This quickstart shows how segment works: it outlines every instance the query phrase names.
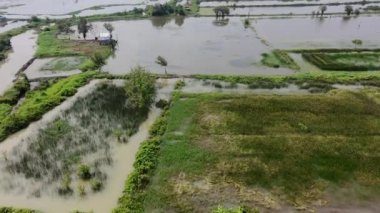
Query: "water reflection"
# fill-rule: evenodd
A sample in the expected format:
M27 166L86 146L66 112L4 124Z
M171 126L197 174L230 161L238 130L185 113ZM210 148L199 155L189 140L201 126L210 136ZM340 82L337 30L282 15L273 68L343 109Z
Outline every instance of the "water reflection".
M153 26L157 28L163 28L164 26L172 21L172 18L170 17L153 17L150 19Z
M229 21L228 17L227 19L217 19L212 22L214 26L220 27L227 26L229 22Z
M176 16L174 20L175 20L175 24L180 27L184 24L185 18L184 16Z

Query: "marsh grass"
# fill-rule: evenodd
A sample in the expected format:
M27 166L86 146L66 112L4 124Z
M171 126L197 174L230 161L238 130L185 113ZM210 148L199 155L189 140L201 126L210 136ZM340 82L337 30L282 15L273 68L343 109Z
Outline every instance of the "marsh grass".
M361 190L352 190L350 199L362 199L361 195L366 194L368 199L377 197L380 192L379 170L377 166L377 161L380 144L380 106L365 94L339 91L335 91L327 94L315 95L281 96L246 96L211 94L197 95L182 94L172 104L168 119L168 125L161 148L157 170L146 193L145 211L150 212L156 210L190 212L206 212L224 204L235 206L244 205L253 208L257 207L270 209L277 205L294 206L310 205L319 199L329 199L328 202L333 202L338 191L330 190L327 198L322 195L330 188L344 188L354 184ZM262 190L269 192L273 198L267 196L259 197ZM267 199L271 200L269 205L264 204ZM346 205L352 201L348 199ZM284 204L280 200L289 204Z
M25 143L28 144L25 152L19 151L20 147L15 148L13 155L8 157L6 163L8 172L22 175L29 179L43 182L45 187L52 187L58 183L63 183L57 191L66 192L70 192L72 189L71 181L65 181L69 176L75 180L81 179L85 182L80 185L90 185L94 192L99 191L106 180L107 175L104 171L105 168L112 165L113 159L111 155L111 150L112 144L116 142L116 138L110 133L115 129L121 129L120 137L128 138L129 136L137 131L140 124L147 116L148 109L144 108L139 111L128 108L126 104L127 97L123 88L122 88L107 83L99 85L97 89L89 95L80 99L74 104L72 108L64 112L57 120L50 124L45 128L40 130L36 138L28 138ZM77 194L83 195L80 187ZM67 195L71 193L59 193Z

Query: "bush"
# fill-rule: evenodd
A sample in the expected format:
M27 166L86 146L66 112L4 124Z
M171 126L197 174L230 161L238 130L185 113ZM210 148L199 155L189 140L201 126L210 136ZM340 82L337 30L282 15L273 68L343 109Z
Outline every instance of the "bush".
M142 109L150 107L154 100L156 93L155 82L155 78L150 72L139 66L132 69L128 76L128 80L125 86L125 90L128 97L128 102L132 108L138 109Z

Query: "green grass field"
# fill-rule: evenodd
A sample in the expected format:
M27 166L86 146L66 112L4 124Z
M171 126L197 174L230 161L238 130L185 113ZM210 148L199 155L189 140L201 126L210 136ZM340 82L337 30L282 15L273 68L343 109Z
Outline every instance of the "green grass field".
M108 46L100 45L96 42L86 41L80 40L82 41L62 39L58 39L55 35L57 31L54 28L49 31L45 31L40 33L38 39L38 47L36 52L36 56L40 58L49 57L77 56L91 56L97 53L101 54L107 57L111 54L111 48Z
M332 91L326 94L283 96L267 96L249 95L245 96L212 94L197 95L183 94L176 97L167 117L167 127L159 153L157 167L142 198L144 212L209 212L219 206L231 207L246 206L252 209L257 208L272 212L285 208L305 210L317 209L325 205L336 204L342 208L356 202L370 202L380 195L380 170L377 165L380 148L380 106L374 99L379 96L343 91ZM379 94L378 89L370 94Z

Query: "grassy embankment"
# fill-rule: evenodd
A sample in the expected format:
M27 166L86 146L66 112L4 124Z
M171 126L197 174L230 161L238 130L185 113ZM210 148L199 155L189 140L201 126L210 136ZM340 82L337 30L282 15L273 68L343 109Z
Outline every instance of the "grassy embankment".
M302 57L309 62L315 65L323 70L348 71L380 71L380 52L350 52L346 51L348 52L330 53L324 52L302 53Z
M57 29L53 28L47 31L40 32L38 39L38 48L35 55L39 58L54 57L80 56L84 56L88 59L83 61L83 62L78 68L85 71L94 69L95 65L93 61L89 58L97 54L104 58L108 58L111 54L112 50L110 46L99 45L97 42L89 41L80 41L76 40L60 39L56 37ZM65 66L61 69L68 69ZM71 63L67 63L69 67Z
M30 122L37 120L42 117L42 115L65 100L66 98L75 94L78 88L84 85L98 73L94 72L88 72L81 74L72 76L54 83L49 87L31 91L27 93L24 101L11 113L1 113L6 115L0 119L0 141L4 140L7 137L11 134L16 132L29 125ZM9 112L9 108L4 107L7 112Z
M261 61L262 63L263 64L269 67L278 68L282 67L287 68L294 70L299 70L300 68L293 59L289 56L287 52L280 50L273 50L270 54L266 53L262 54L263 58Z
M159 139L151 139L142 146L135 164L135 174L129 177L118 212L150 212L155 211L208 212L220 205L237 206L242 205L252 208L296 208L301 209L319 207L314 201L333 202L339 200L339 196L345 194L343 205L354 201L369 201L379 195L380 183L377 178L380 171L376 165L379 148L379 124L380 107L364 94L347 92L333 92L328 94L297 96L243 96L214 94L194 95L182 94L176 98L170 110L158 121L159 131Z

